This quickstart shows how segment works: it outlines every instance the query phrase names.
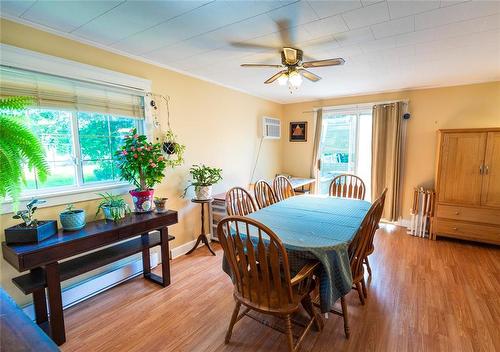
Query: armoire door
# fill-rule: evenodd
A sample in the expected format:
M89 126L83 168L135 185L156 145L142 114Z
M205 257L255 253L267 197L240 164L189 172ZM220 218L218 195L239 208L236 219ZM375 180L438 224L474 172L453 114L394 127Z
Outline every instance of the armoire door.
M444 133L442 138L441 151L439 183L439 202L469 205L480 205L481 201L482 175L482 171L487 137L487 132L457 132L455 133Z
M488 132L485 157L484 163L483 178L482 192L481 205L496 207L500 207L500 132Z

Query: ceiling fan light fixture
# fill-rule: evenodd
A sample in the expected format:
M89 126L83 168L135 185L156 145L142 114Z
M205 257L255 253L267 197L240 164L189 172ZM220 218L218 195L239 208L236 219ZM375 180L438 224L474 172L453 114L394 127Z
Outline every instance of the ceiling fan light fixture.
M284 73L278 77L277 81L280 86L285 86L288 82L288 75L285 73Z
M302 83L302 78L301 74L297 71L291 71L288 75L288 81L291 87L296 88L300 87Z

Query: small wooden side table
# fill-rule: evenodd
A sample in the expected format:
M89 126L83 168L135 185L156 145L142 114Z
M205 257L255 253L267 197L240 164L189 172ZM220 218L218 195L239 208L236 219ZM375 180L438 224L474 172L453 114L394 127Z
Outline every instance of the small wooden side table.
M209 207L211 202L212 203L214 199L210 198L211 199L204 200L192 199L191 201L194 203L199 203L201 206L201 233L198 237L196 243L192 249L188 252L185 254L187 255L191 254L198 246L201 242L203 242L214 256L216 255L212 249L207 238L205 230L205 215L204 210L207 203Z

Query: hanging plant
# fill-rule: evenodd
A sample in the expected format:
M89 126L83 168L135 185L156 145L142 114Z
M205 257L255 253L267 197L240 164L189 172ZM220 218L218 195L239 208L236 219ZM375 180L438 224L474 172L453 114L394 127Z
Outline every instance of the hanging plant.
M153 111L154 117L154 126L161 129L161 126L157 114L159 107L158 103L154 99L158 100L165 103L167 115L167 124L168 128L162 139L162 149L165 155L165 160L166 165L172 168L179 166L184 163L184 159L183 155L186 147L183 145L177 142L177 137L173 131L170 124L170 115L169 102L170 98L167 96L159 95L151 93L148 93L148 96L153 97L149 105L155 110Z
M177 137L170 128L165 134L163 140L162 148L165 154L166 154L165 161L168 166L173 167L179 166L184 163L184 158L183 156L186 146L175 141Z

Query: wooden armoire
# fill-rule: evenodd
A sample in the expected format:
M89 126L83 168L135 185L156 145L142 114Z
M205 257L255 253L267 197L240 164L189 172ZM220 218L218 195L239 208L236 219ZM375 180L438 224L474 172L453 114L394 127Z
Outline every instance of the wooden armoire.
M436 178L436 205L431 232L434 239L438 236L444 236L496 244L500 244L500 128L440 130L438 135Z

